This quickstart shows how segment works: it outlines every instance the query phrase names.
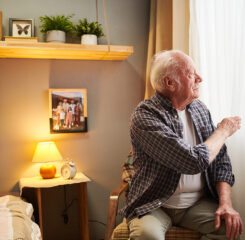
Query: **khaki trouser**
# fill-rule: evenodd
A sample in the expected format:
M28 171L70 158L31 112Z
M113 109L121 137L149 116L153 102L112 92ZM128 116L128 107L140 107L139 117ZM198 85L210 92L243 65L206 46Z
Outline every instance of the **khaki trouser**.
M203 235L200 240L209 240L213 239L220 240L225 240L229 239L225 235L225 224L223 220L221 227L217 230L215 230L215 218L214 214L218 207L217 203L207 198L203 198L196 203L192 207L185 209L175 209L159 208L148 214L140 218L134 218L128 223L130 231L130 240L165 240L165 233L171 228L172 224L194 230L199 231Z

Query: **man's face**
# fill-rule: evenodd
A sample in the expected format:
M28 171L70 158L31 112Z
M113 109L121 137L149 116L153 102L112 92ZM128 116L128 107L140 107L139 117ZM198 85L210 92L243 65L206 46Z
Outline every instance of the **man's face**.
M176 95L184 102L188 102L188 104L194 100L195 99L199 97L199 85L201 81L202 83L202 79L197 73L194 64L191 59L187 58L185 61L184 67L180 70L180 79L179 77L180 83L176 92Z

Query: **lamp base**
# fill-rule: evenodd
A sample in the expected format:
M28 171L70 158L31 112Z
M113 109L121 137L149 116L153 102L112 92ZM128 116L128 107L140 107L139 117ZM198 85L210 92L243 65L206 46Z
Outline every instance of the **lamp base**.
M41 175L43 179L49 179L54 178L54 177L56 173L56 169L55 165L51 164L43 164L40 168L40 175Z

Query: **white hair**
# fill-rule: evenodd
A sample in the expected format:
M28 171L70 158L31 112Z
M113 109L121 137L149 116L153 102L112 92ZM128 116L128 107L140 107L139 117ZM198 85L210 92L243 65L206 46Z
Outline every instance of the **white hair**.
M162 91L165 87L163 80L163 78L167 76L173 80L179 83L180 82L179 77L179 71L182 66L182 61L181 63L180 59L176 56L185 55L184 53L178 50L169 50L165 51L162 51L154 55L152 60L151 67L150 78L151 84L154 90Z

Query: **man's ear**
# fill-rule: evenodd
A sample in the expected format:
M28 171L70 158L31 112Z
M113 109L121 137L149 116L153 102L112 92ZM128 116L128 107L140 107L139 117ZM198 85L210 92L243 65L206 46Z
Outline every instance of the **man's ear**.
M163 80L165 88L172 92L175 91L176 87L176 82L168 77L164 77Z

